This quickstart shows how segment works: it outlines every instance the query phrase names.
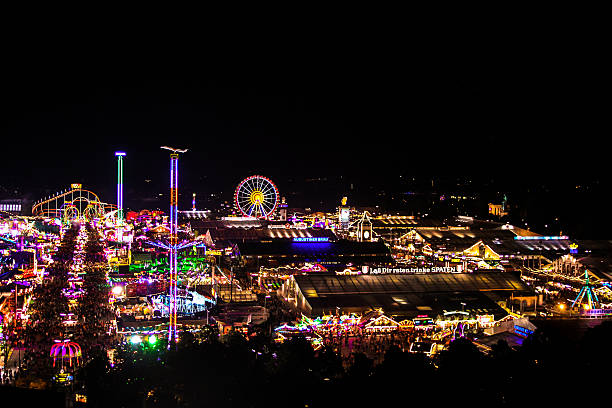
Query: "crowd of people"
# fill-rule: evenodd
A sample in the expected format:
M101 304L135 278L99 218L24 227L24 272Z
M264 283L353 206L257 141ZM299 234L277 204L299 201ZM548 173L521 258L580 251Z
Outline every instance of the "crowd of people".
M107 279L108 264L104 255L104 249L100 243L100 234L90 224L86 224L87 236L87 241L85 245L85 272L82 286L86 294L80 298L76 312L82 319L75 337L87 355L94 351L106 350L115 340L112 323L114 315L109 303L109 285Z
M34 288L32 299L29 310L30 317L23 333L23 341L25 349L25 355L19 371L15 377L15 381L29 381L41 378L47 379L52 377L54 370L49 355L49 350L54 341L63 338L66 332L62 316L70 311L68 300L64 295L63 291L68 285L69 274L73 263L74 253L77 247L77 237L79 230L79 225L72 225L64 234L57 250L52 257L53 261L47 269L44 282Z
M375 365L381 362L386 351L395 346L404 352L409 352L412 342L431 339L433 333L431 327L416 328L412 327L400 330L380 330L366 329L361 325L344 325L340 324L319 330L313 330L311 334L321 336L321 345L334 351L342 360L345 367L350 366L354 361L354 355L360 353L371 359ZM295 322L298 318L297 314L278 296L272 295L267 298L265 303L270 313L270 317L266 324L275 327L287 322ZM444 343L449 343L447 337ZM263 305L263 301L259 303Z
M67 339L80 345L82 355L79 361L86 362L88 356L105 349L115 340L109 329L113 316L108 300L109 288L106 277L107 265L99 234L90 224L85 224L85 234L79 237L82 226L75 223L71 228L67 229L49 267L44 281L34 289L33 298L29 311L30 318L23 335L25 354L19 371L12 380L27 385L37 381L47 382L57 373L59 364L50 356L50 349L54 342ZM69 301L67 294L71 291L81 291L74 301ZM68 323L68 313L73 316L74 321Z
M15 378L15 373L18 369L18 367L3 367L3 368L0 372L0 384L5 385L9 385L13 383Z
M350 366L354 361L354 355L357 353L362 353L374 361L375 365L382 361L384 354L390 347L396 347L404 352L408 352L410 348L410 344L418 339L423 333L412 331L372 331L360 330L355 333L344 332L346 333L329 334L323 338L323 345L332 347L337 352L344 362L345 367Z

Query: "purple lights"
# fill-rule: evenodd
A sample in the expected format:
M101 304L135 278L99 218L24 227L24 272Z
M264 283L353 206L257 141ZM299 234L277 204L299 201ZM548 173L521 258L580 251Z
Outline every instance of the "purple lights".
M124 152L115 152L115 157L116 155L118 159L117 176L117 210L118 208L117 217L117 225L123 225L123 157L127 154Z
M169 250L170 284L169 291L169 304L170 302L169 314L170 318L168 332L168 348L177 341L178 336L177 327L177 271L178 267L177 258L179 249L192 245L194 244L190 243L179 245L178 240L178 207L178 163L179 153L185 153L188 149L178 149L166 146L161 146L161 149L171 150L170 159L170 215L169 219L170 235L170 244L166 246Z

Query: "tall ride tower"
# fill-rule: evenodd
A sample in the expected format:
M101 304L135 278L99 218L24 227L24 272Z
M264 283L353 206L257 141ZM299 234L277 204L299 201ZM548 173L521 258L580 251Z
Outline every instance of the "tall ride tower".
M185 153L188 149L177 149L165 146L160 147L171 151L170 158L170 232L169 255L170 280L169 299L169 314L168 347L175 343L178 337L177 326L177 284L178 264L177 259L179 247L178 242L178 165L179 153Z
M115 156L118 158L117 177L117 225L121 227L124 223L123 204L123 157L126 156L126 152L121 152L117 151L119 152L115 152Z

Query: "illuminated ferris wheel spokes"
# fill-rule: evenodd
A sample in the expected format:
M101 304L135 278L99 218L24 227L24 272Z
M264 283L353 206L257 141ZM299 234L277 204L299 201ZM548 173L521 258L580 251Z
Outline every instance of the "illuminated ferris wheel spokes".
M262 176L251 176L240 183L236 189L235 198L235 204L244 216L259 218L269 218L273 213L278 203L278 190L272 181Z

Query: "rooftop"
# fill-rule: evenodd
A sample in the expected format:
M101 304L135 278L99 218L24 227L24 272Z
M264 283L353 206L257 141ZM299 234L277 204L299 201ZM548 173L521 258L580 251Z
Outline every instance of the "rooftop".
M248 242L238 243L238 247L242 256L271 256L278 255L316 257L331 258L329 257L356 256L371 256L375 255L388 257L391 261L389 248L382 242L360 242L344 240L319 242L294 242L290 240L281 239L279 240L272 240L265 242Z
M311 274L294 276L295 280L306 298L332 296L338 294L377 294L438 292L485 291L520 291L529 289L516 274L503 272L487 272L485 273L464 273L460 274L452 273L414 274L399 275L395 274L383 275L333 275Z
M411 317L423 314L433 316L452 311L463 310L475 315L493 314L497 320L507 314L489 295L501 291L509 294L515 291L529 291L528 287L522 283L517 275L511 273L495 272L462 274L385 275L338 275L318 274L294 275L295 283L315 314L332 311L337 307L347 311L362 311L370 309L383 308L386 314Z

